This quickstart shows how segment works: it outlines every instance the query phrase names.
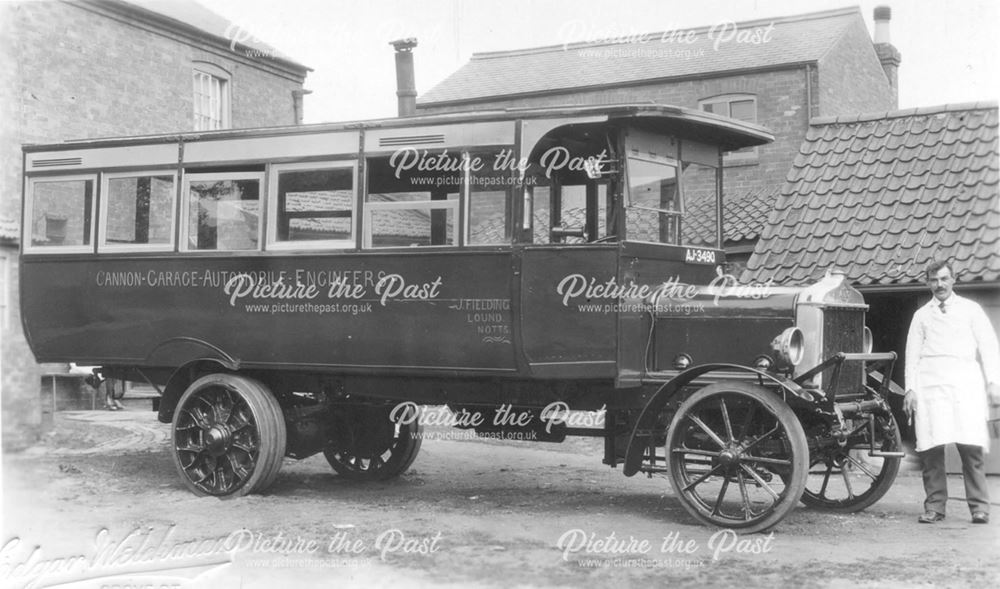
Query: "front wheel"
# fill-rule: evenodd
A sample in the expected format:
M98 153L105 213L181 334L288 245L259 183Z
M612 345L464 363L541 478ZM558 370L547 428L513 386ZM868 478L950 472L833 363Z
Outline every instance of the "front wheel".
M809 453L804 431L794 412L777 395L762 387L745 383L712 383L683 402L671 422L666 441L671 483L685 509L703 523L752 533L764 530L776 524L794 508L802 495L808 470Z
M186 487L198 495L237 496L264 491L276 478L286 450L287 432L280 407L268 388L260 382L240 375L221 373L202 377L191 384L181 397L176 408L172 425L173 457L175 465Z
M801 501L808 506L840 513L858 512L874 504L889 490L897 475L902 458L894 456L882 457L868 456L872 447L885 452L901 452L902 446L899 429L892 415L887 411L872 414L870 423L867 419L853 419L845 421L845 432L842 442L826 443L813 452L807 485Z

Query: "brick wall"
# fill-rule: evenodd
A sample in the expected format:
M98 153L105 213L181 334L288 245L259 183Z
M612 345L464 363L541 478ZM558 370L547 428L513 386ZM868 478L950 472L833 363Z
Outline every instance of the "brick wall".
M699 100L726 94L751 94L757 97L757 122L771 130L776 136L776 142L759 148L756 160L746 165L726 166L725 187L727 193L739 193L781 185L805 135L808 123L805 104L807 100L805 67L786 69L715 78L666 82L605 89L576 91L549 95L504 99L475 104L475 108L492 108L565 105L608 104L650 101L695 109L699 108ZM467 106L420 108L421 113L469 110Z
M835 116L895 110L896 100L888 78L879 60L863 23L859 17L856 23L848 28L843 36L827 55L822 58L818 65L818 92L820 100L819 116Z
M58 371L66 368L61 365L40 365L36 363L27 343L22 329L16 294L19 282L17 262L18 248L10 243L0 243L0 283L6 296L0 315L0 416L2 420L2 443L4 450L19 449L35 441L42 429L42 419L41 402L39 393L41 376L44 372Z
M10 219L20 219L22 143L41 143L77 139L193 130L193 66L198 61L211 63L231 74L231 121L233 128L296 124L292 91L302 88L304 72L297 74L281 67L266 55L254 56L194 40L99 5L64 2L0 2L0 114L0 215ZM2 386L3 432L5 447L24 445L37 435L41 421L38 394L40 374L61 367L38 367L24 339L18 316L16 246L10 242L0 244L0 252L6 258L7 274L0 278L0 288L6 296L8 318L3 327L0 366Z
M281 77L247 62L240 53L205 45L199 48L180 41L175 37L157 34L66 2L27 2L5 7L15 39L23 136L24 141L50 141L55 139L144 134L193 129L193 66L198 60L214 64L231 74L232 127L288 125L296 124L292 91L301 88L303 82ZM254 58L266 62L267 57Z
M18 72L20 68L14 59L16 44L15 36L16 28L11 15L12 4L0 2L0 60L4 64L0 69L0 115L3 119L0 123L0 215L9 219L17 219L20 208L19 200L21 189L20 179L22 158L20 147L20 136L21 122L14 114L18 109Z

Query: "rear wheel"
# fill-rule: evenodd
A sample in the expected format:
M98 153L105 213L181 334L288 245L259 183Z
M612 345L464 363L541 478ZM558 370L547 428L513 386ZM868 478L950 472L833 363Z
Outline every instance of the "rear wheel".
M375 481L388 479L399 475L407 470L415 459L420 449L422 429L416 415L404 413L397 423L390 418L391 409L379 406L349 406L338 411L333 428L333 437L324 450L325 457L335 471L346 478L361 481Z
M711 525L737 529L750 533L764 530L776 524L794 508L802 495L808 469L808 448L802 427L793 411L775 394L759 386L735 382L710 384L693 395L680 406L668 430L666 442L671 483L685 509L698 520Z
M280 406L267 387L258 381L239 375L220 373L202 377L191 384L179 400L172 423L173 457L177 469L186 487L198 495L237 496L264 491L276 479L286 448L286 430Z

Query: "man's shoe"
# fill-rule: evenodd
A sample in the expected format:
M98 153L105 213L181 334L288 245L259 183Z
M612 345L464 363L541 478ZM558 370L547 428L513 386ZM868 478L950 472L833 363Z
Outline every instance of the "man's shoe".
M922 515L918 519L918 523L932 524L941 521L945 519L945 515L940 513L928 510Z
M972 524L989 524L989 515L984 512L974 512L972 515Z

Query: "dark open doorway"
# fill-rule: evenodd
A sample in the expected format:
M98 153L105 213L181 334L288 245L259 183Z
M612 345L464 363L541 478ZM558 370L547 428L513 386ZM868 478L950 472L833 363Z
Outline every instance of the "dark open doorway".
M911 320L915 311L930 298L930 293L922 288L919 290L913 289L890 291L863 292L866 300L870 307L867 316L867 324L874 336L873 351L880 352L895 351L899 357L894 370L893 381L904 387L905 350L907 334ZM912 429L908 424L902 409L902 397L893 394L888 401L900 426L901 434L904 440L912 443L916 440Z

